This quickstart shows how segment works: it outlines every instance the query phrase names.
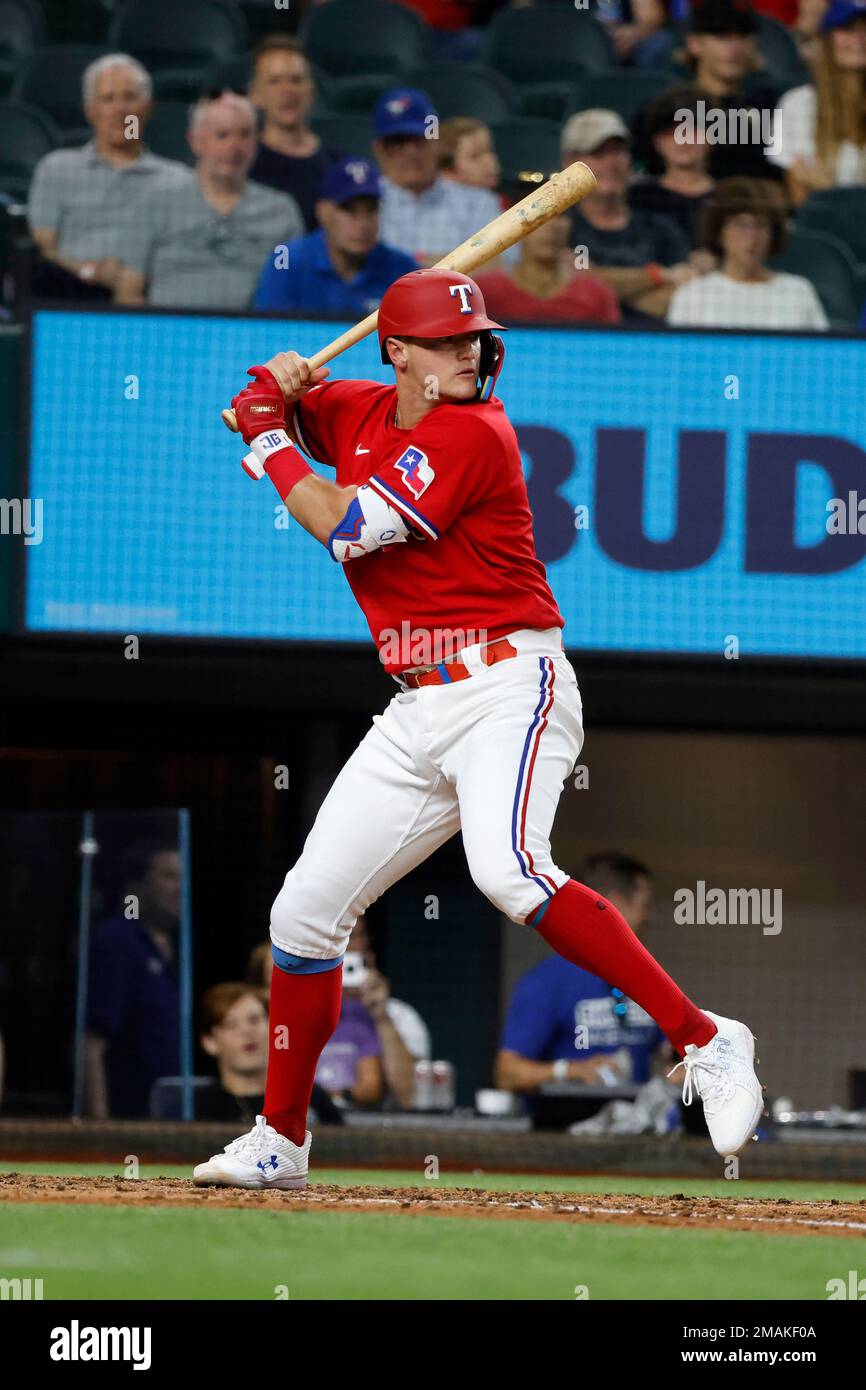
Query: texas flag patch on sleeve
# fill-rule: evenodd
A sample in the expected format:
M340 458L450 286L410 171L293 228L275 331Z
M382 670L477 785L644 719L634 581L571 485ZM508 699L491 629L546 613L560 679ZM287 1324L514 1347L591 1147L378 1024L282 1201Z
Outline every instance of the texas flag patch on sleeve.
M403 476L406 486L416 499L421 496L434 479L435 474L426 454L415 446L409 446L393 465Z

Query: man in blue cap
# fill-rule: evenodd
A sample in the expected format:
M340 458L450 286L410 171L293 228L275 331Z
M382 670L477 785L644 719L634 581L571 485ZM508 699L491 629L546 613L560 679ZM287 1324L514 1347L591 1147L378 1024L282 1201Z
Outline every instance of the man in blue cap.
M374 312L387 287L402 275L418 268L417 262L408 254L379 240L379 211L382 192L380 175L373 164L364 158L350 156L333 165L325 174L321 196L315 204L319 228L275 251L264 266L253 300L254 308L316 313L338 313L355 320Z
M503 211L501 203L492 191L442 179L438 173L437 147L439 123L437 113L429 96L418 88L395 88L383 92L376 106L374 116L375 138L373 148L383 175L382 232L385 241L414 256L422 266L431 266Z

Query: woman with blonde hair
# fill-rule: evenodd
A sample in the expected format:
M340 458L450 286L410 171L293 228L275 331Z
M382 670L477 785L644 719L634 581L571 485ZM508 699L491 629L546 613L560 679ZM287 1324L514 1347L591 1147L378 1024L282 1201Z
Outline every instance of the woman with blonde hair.
M776 113L776 150L768 149L768 157L785 170L791 201L798 206L815 190L866 183L866 0L832 0L822 20L813 64L814 82L792 89L783 96Z

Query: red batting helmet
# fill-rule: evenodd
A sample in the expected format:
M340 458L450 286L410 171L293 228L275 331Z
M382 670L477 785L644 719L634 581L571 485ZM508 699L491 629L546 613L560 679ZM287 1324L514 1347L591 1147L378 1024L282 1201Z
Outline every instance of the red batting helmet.
M504 361L504 344L491 330L505 328L488 317L481 289L470 277L456 271L442 268L427 268L407 273L394 282L385 292L378 313L378 333L383 363L390 362L385 345L387 337L438 338L473 332L481 332L481 349L479 398L487 400Z

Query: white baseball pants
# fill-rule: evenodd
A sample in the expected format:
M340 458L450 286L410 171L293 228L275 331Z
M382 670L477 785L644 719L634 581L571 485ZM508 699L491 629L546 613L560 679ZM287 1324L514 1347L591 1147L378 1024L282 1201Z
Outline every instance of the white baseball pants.
M519 655L488 667L481 662L481 645L464 648L459 655L473 674L460 682L398 691L344 766L322 805L297 863L289 872L271 910L271 940L277 948L291 955L326 962L342 956L357 917L394 884L460 829L472 879L484 895L511 920L522 923L569 878L551 859L549 836L564 781L573 768L583 744L582 709L575 673L563 652L559 628L544 632L523 630L508 635Z

